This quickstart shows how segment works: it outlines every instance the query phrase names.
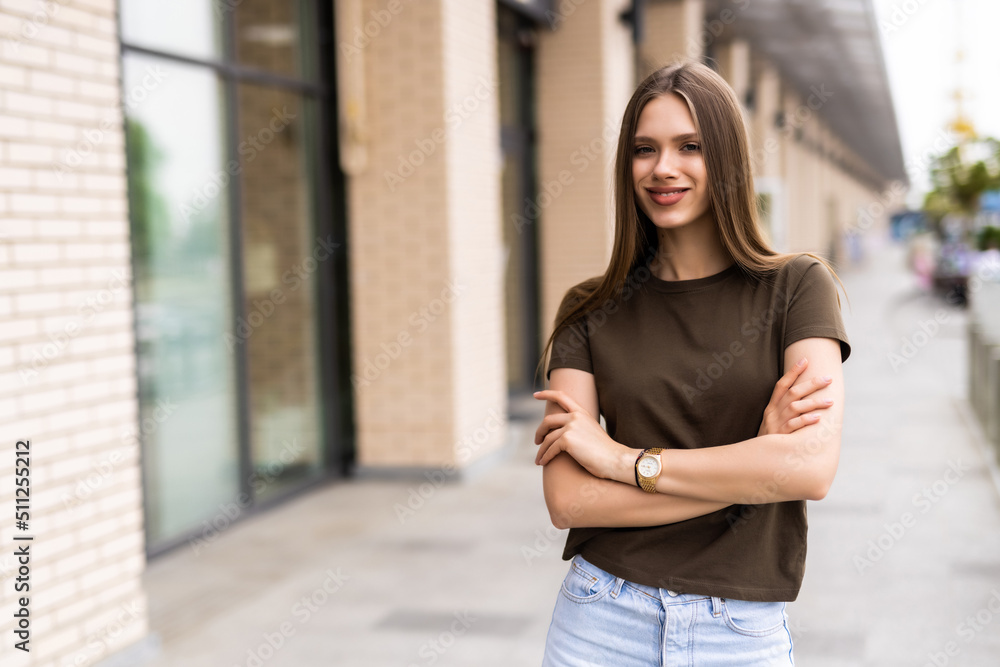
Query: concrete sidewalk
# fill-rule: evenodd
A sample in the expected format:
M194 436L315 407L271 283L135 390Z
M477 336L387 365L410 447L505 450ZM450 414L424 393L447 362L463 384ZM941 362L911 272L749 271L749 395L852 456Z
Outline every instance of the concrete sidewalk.
M542 498L540 470L534 466L532 437L543 407L528 396L511 407L530 418L511 422L511 456L469 483L436 485L433 481L341 481L229 529L199 552L184 548L151 562L145 574L152 628L161 644L158 656L144 663L150 667L312 666L526 666L539 664L546 630L566 564L560 559L565 533L551 528ZM806 577L799 599L789 605L799 666L1000 665L1000 497L965 402L965 315L919 294L902 266L902 252L887 247L863 267L843 274L852 305L844 311L854 353L845 366L848 400L839 478L825 500L809 503L810 529ZM936 317L940 309L947 315L932 334L916 335ZM889 360L906 348L903 364Z
M845 308L845 320L854 351L845 365L847 400L841 459L836 482L824 501L809 503L810 528L806 575L799 598L789 606L789 616L796 620L796 656L805 667L962 665L991 666L1000 664L1000 495L993 456L970 413L966 398L966 312L922 293L904 266L903 249L886 245L864 267L843 274L851 305Z

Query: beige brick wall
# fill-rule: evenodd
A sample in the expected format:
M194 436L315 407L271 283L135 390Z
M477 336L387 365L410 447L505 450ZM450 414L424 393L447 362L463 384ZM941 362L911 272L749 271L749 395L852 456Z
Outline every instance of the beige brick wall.
M749 129L752 153L756 177L778 177L781 172L781 154L776 148L779 137L774 121L780 102L780 75L772 63L753 54L751 67L755 99L754 110L750 117Z
M492 0L401 2L401 8L364 50L366 88L368 165L347 181L351 255L353 363L358 434L358 463L362 466L430 466L471 463L505 441L506 385L503 328L503 272L500 218L498 101L496 95L496 24ZM381 1L365 0L362 17L389 6Z
M500 446L506 439L507 388L504 304L505 283L501 210L501 160L497 58L497 28L495 0L442 0L446 109L471 109L461 123L452 124L446 143L447 171L448 231L451 275L465 290L452 305L452 363L455 425L451 442L457 463L472 462Z
M839 153L849 163L864 169L864 163L836 137L818 111L809 110L809 99L783 84L782 105L789 123L793 122L801 129L802 141L796 141L794 132L778 131L782 160L780 178L784 185L787 231L782 250L832 253L833 260L839 263L846 260L844 234L848 227L857 227L857 209L880 197L869 178L862 181L843 170L818 151L828 150ZM881 229L887 218L887 211L881 211L877 225Z
M0 664L49 666L92 663L147 634L146 599L139 582L144 563L141 490L136 433L137 412L128 230L115 6L112 0L21 1L0 4L0 371L0 504L7 519L0 523L0 637ZM14 447L17 438L31 439L31 575L31 653L12 650L15 564L13 557Z
M708 40L712 39L711 33L705 31L705 9L703 0L654 0L646 4L645 37L642 47L643 77L658 68L680 59L700 59L704 52L704 46Z
M608 222L606 226L606 242L609 256L613 244L614 222L614 198L613 194L614 172L614 158L617 148L617 139L626 105L639 81L636 77L635 49L631 30L624 26L618 16L630 7L631 0L611 0L601 4L601 21L603 52L603 76L602 115L608 128L614 128L606 149L611 153L605 163L605 209Z
M614 226L612 169L623 110L634 88L632 48L628 28L616 18L627 2L604 0L582 3L557 21L555 31L541 31L536 60L536 97L539 138L538 157L539 225L539 258L542 335L546 337L551 333L555 312L566 290L579 281L605 272L610 256Z
M718 44L716 58L719 72L733 88L739 100L744 103L750 83L750 71L751 63L749 43L743 39L736 38L726 42Z
M832 131L823 116L821 99L804 95L783 80L775 66L763 56L749 49L745 42L737 39L716 44L721 74L740 92L753 83L755 107L748 119L757 191L771 192L774 228L769 231L772 241L779 250L830 253L836 262L846 261L845 232L851 228L858 229L858 211L886 198L872 188L872 179L860 180L843 169L834 160L842 160L863 170L865 164ZM879 213L873 227L882 228L886 224L889 205L877 208ZM785 112L786 128L775 127L775 115L780 110ZM802 141L796 140L796 128L801 132Z

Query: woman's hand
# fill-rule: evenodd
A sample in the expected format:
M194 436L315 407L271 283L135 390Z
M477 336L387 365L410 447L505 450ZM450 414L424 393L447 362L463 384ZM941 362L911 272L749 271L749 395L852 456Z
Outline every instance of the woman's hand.
M828 377L815 377L812 381L795 386L792 385L808 365L808 360L803 358L777 382L769 402L765 409L758 436L777 433L786 434L794 432L818 421L819 417L814 411L831 407L832 399L806 398L813 393L829 385L832 380Z
M639 452L613 440L593 417L564 392L556 390L544 390L535 393L534 398L541 400L550 400L561 406L566 412L546 415L536 431L534 442L540 446L535 459L536 464L545 465L561 452L565 451L591 474L599 478L624 481L625 471L632 469Z

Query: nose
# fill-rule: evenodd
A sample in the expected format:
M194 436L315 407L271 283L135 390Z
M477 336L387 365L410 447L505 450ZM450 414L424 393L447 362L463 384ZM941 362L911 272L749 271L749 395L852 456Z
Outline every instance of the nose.
M676 158L671 151L663 151L659 156L653 170L653 176L658 180L666 180L678 176L678 170Z

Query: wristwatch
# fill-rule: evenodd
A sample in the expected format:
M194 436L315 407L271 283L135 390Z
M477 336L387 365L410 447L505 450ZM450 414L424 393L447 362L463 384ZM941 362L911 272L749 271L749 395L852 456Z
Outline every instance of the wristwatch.
M647 448L642 451L636 461L635 468L637 485L645 491L652 493L656 492L655 486L662 469L662 464L660 454L663 448Z

